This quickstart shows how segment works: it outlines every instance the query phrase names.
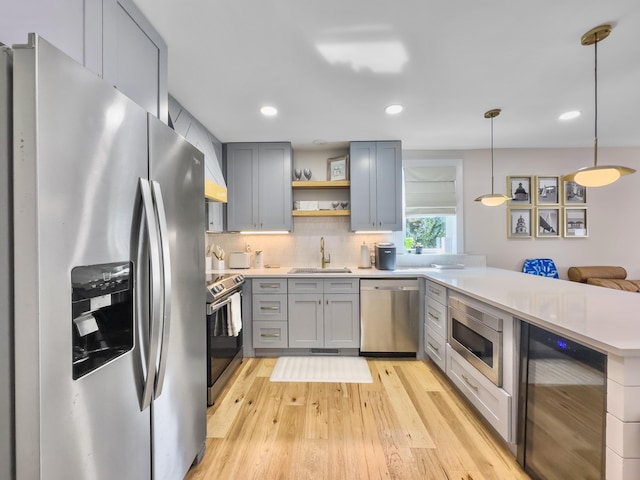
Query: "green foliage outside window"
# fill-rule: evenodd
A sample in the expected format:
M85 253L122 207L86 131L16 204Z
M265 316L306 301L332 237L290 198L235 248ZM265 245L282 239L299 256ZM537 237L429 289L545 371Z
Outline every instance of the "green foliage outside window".
M444 217L424 217L422 218L407 218L405 231L407 238L412 238L415 243L420 243L426 248L438 248L437 238L446 236L446 223Z

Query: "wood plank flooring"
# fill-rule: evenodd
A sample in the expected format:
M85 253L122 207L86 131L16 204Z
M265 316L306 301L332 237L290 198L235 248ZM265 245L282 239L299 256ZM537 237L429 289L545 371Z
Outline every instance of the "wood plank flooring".
M186 480L258 479L262 480L315 479L345 480L349 479L508 480L529 479L506 448L452 388L433 364L420 361L375 359L368 360L374 382L369 384L305 383L270 382L269 377L277 359L265 358L247 358L215 405L208 410L207 449L203 461L189 471Z

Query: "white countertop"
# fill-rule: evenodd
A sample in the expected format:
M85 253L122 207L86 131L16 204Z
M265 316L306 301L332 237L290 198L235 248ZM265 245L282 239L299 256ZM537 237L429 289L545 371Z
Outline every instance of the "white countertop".
M513 271L491 268L473 268L442 270L431 268L403 268L392 271L347 267L352 270L352 274L321 274L325 277L424 277L508 312L517 317L567 336L606 353L622 356L640 356L640 293L626 292L568 281L536 276ZM208 273L239 273L249 277L307 277L319 274L289 274L290 266L277 268L229 270Z

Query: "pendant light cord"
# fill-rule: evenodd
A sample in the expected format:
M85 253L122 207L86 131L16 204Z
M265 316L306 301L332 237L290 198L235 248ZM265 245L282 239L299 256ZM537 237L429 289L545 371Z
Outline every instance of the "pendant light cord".
M491 194L494 195L494 154L493 133L493 123L494 117L491 117L491 163L492 179Z
M598 156L598 133L597 129L598 125L598 77L597 73L598 69L597 60L597 48L599 39L597 36L594 45L594 99L595 107L594 111L595 115L594 116L595 120L594 125L594 167L597 166Z

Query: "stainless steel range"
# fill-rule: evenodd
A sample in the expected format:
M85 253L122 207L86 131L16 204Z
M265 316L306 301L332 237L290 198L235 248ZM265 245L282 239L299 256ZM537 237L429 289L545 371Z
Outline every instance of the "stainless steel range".
M242 362L243 335L242 328L242 288L245 281L244 276L237 274L227 274L225 275L207 275L206 280L207 302L207 350L208 358L207 367L208 405L212 405L231 376Z

